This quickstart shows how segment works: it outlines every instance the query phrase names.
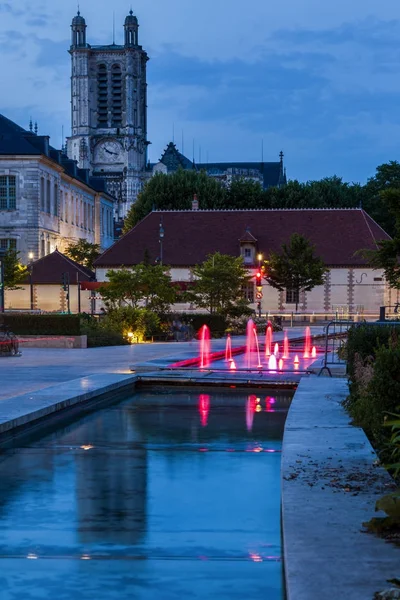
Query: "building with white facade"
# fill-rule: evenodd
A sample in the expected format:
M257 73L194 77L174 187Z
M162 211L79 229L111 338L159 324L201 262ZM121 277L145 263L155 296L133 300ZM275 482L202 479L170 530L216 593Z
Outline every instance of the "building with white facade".
M124 218L129 208L135 200L144 183L147 159L147 88L146 65L149 57L139 44L138 21L131 10L124 22L124 45L113 44L98 46L88 44L86 34L87 24L79 12L72 22L71 61L71 111L72 133L67 142L68 157L77 161L80 168L89 170L91 175L105 177L107 184L107 189L117 200L115 208L115 217L117 221Z
M261 312L288 314L296 310L296 300L299 305L298 310L305 313L379 315L379 306L396 304L397 296L385 283L382 271L371 269L360 251L376 249L378 240L391 239L374 220L362 209L279 209L275 210L177 211L159 211L150 213L129 232L98 258L95 264L97 281L107 281L107 270L130 266L143 262L145 255L152 262L160 261L169 266L172 280L179 283L182 289L195 284L191 272L192 267L203 262L209 254L216 252L233 256L242 256L252 278L250 285L244 292L256 312L259 300ZM293 232L305 236L315 247L315 254L322 258L328 269L324 284L308 292L301 291L297 300L295 290L278 291L270 286L264 278L261 292L263 297L258 300L255 277L259 265L258 254L266 259L271 251L279 252L283 243L288 243ZM178 310L194 310L190 305L179 305ZM163 234L160 238L160 228Z
M62 251L71 243L84 239L92 243L99 244L103 251L113 244L113 216L114 198L106 191L104 181L100 178L91 177L89 171L78 168L77 163L69 158L62 152L51 147L48 136L37 135L32 129L25 130L0 114L0 249L12 248L19 251L21 261L26 264L50 254L57 248Z

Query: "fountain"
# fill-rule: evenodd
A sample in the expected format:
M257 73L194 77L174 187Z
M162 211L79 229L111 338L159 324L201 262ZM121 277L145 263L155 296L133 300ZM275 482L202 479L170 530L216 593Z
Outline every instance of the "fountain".
M288 359L289 357L289 342L287 333L285 330L284 341L284 346L283 359Z
M311 350L311 334L310 327L306 327L305 334L305 341L304 358L310 358Z
M282 358L280 359L279 360L279 370L282 371L284 366L284 362Z
M259 343L256 327L254 327L253 330L255 341L257 353L258 360L257 367L262 369L261 358L260 356Z
M257 364L257 368L262 368L257 331L252 319L249 319L247 326L246 341L246 364L248 369L252 369L252 357L253 353L257 353L257 357L258 361Z
M232 359L230 362L230 370L235 370L237 369L235 361Z
M266 331L265 350L265 356L268 358L272 353L273 334L272 325L269 321L268 324Z
M208 423L208 418L210 407L210 396L206 394L200 394L199 399L199 409L202 427L206 427Z
M276 372L277 368L277 360L275 355L273 353L269 358L268 365L268 369L273 372Z
M210 348L211 344L210 337L210 331L209 326L205 325L199 330L200 344L200 368L208 368L210 365Z
M316 358L317 356L317 351L315 346L313 346L311 356L313 357L311 358Z
M226 344L225 356L225 360L228 362L231 362L232 360L232 343L230 334L228 334Z
M274 347L274 354L277 359L279 356L279 345L277 342Z

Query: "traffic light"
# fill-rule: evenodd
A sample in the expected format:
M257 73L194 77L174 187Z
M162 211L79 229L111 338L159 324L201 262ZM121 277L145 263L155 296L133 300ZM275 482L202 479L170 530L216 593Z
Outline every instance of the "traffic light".
M261 270L257 270L255 278L256 278L256 287L261 289L262 287L262 275Z

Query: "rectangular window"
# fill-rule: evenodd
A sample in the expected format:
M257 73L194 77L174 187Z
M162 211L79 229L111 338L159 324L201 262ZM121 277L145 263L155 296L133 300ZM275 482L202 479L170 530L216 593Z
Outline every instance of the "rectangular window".
M49 214L51 214L51 184L50 180L47 180L46 184L46 212Z
M0 239L0 249L3 250L16 250L17 248L17 243L16 239L9 239L5 238L7 239Z
M57 216L58 216L58 185L56 184L54 184L54 215Z
M245 248L244 251L244 257L247 258L251 258L252 254L251 249L249 248Z
M299 290L292 289L288 288L286 291L286 304L298 304L299 302Z
M0 178L0 210L16 210L16 176L8 175L2 175Z
M248 284L242 287L243 298L249 302L254 304L255 299L254 288L254 284L252 283L248 283Z
M44 213L45 209L45 181L44 177L41 177L40 186L40 203L41 209Z

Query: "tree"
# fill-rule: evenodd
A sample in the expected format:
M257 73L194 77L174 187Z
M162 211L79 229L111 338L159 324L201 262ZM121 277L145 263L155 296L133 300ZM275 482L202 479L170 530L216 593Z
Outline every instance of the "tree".
M143 306L156 313L167 312L172 304L176 301L176 290L172 284L170 275L167 272L167 268L160 265L150 265L142 263L131 268L126 268L119 270L111 270L107 272L107 277L109 281L100 287L99 291L107 305L112 308L124 306L129 306L136 308Z
M66 256L67 256L78 263L90 269L93 269L95 260L100 256L100 246L97 244L93 244L84 239L81 239L77 242L69 244L65 251Z
M158 173L151 178L140 193L137 202L130 208L124 223L123 233L127 233L141 220L154 209L161 210L189 210L192 205L194 194L198 195L200 209L211 209L226 208L226 190L219 182L202 171L178 169L175 173L169 174Z
M369 250L362 252L363 256L368 260L370 265L375 269L383 269L386 280L390 286L396 289L400 289L400 187L398 188L389 188L380 192L380 197L393 223L392 228L394 232L394 237L390 240L382 240L377 242L378 246L378 250Z
M3 264L4 274L4 288L9 290L18 289L19 285L24 282L28 274L28 269L26 266L22 265L19 259L19 252L13 249L8 249L4 256L2 260Z
M298 299L300 291L311 291L315 286L322 285L324 281L324 275L327 269L322 260L314 254L314 246L302 235L295 233L291 236L289 244L282 244L282 250L280 254L272 252L265 264L265 278L271 286L281 291L290 289L294 291L296 295L296 312L298 308Z
M364 189L365 197L363 204L364 208L372 218L376 220L383 229L391 236L395 235L395 223L393 219L393 214L391 211L384 193L388 190L392 189L396 189L400 190L400 163L396 161L390 161L389 163L385 163L377 167L375 176L369 179Z
M249 283L251 278L248 274L241 257L237 258L217 252L209 256L201 265L198 265L191 269L192 274L195 279L195 283L192 290L188 291L186 295L187 300L193 303L197 307L206 309L212 314L216 314L229 315L239 304L243 305L243 287Z

